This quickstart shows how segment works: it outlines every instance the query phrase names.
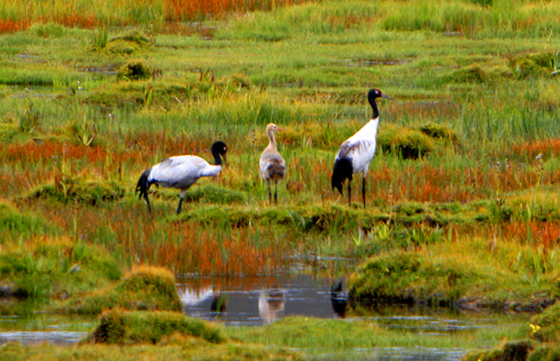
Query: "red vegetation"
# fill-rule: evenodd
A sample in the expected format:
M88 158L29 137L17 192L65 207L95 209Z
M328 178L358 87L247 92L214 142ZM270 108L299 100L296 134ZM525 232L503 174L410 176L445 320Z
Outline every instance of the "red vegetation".
M11 33L25 30L29 27L30 23L29 21L24 20L20 20L15 22L9 19L0 19L0 33Z

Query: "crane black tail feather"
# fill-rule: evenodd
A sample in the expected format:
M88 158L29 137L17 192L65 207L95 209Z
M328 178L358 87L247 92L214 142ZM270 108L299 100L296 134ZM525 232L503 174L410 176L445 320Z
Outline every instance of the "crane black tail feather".
M352 182L353 174L353 168L351 160L347 158L343 158L335 160L334 168L331 181L332 189L337 188L342 196L342 186L346 179Z
M140 192L139 197L140 200L143 196L144 197L147 203L149 211L151 212L151 209L148 197L148 193L147 193L150 187L150 183L148 179L151 169L149 169L144 172L141 175L137 184L135 192Z

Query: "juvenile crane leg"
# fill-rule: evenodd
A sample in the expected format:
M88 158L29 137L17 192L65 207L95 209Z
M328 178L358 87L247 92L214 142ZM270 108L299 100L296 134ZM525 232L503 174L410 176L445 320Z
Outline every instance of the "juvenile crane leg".
M277 181L275 181L275 188L274 199L274 203L277 204Z
M272 197L270 185L270 181L267 181L268 191L268 193L269 203L273 204L272 203Z

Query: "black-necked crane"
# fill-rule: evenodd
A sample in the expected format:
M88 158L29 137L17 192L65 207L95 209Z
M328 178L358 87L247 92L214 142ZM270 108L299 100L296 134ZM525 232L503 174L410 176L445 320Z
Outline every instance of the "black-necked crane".
M147 170L142 174L136 187L136 192L140 192L139 200L143 195L147 203L149 211L151 210L147 192L152 184L156 184L169 188L175 188L180 190L180 199L176 214L180 214L181 206L188 189L201 177L218 176L222 169L222 155L226 159L227 148L225 143L221 141L217 141L212 144L211 151L214 157L214 165L210 164L205 160L197 156L191 155L174 156L166 159Z
M362 191L364 209L366 206L365 196L366 180L369 165L374 156L376 147L376 138L379 121L379 111L376 103L376 99L381 97L389 99L394 99L387 96L377 89L371 89L368 93L368 100L373 110L373 114L371 120L366 124L356 133L345 141L341 145L335 159L334 168L331 181L332 189L337 188L341 195L343 194L342 187L344 182L348 179L348 201L350 207L351 201L351 182L353 178L353 174L362 172L363 176Z
M286 165L284 160L277 150L275 135L276 132L282 130L276 126L278 125L271 123L266 126L266 133L269 138L269 144L262 153L259 164L261 173L263 178L266 182L268 187L269 202L272 202L270 182L274 180L275 187L274 198L274 202L277 203L277 183L285 177L286 169Z

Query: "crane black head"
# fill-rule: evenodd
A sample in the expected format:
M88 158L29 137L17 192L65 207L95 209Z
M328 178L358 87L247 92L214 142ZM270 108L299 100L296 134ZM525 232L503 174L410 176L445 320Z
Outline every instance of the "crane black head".
M211 151L215 159L215 164L217 165L221 165L222 161L220 156L223 156L225 161L226 159L227 148L226 144L222 141L217 141L212 144Z
M375 99L382 97L388 99L394 99L382 93L380 90L376 89L370 89L368 93L368 100L371 106L372 106L373 112L372 119L378 118L379 114L379 113Z

